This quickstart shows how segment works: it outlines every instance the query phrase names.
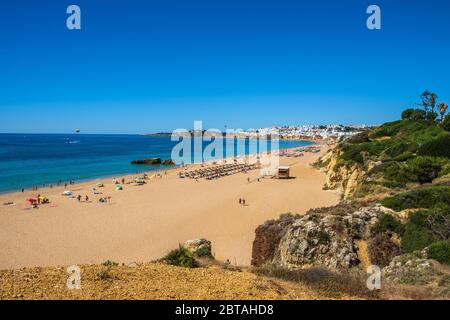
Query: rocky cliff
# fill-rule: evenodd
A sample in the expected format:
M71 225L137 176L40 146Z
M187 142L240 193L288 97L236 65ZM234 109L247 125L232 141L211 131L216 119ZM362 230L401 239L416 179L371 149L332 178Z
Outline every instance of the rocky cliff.
M356 190L365 173L364 168L360 165L355 163L338 161L341 153L340 147L336 147L330 151L319 160L325 167L322 168L326 175L326 180L324 188L330 190L338 190L344 199L352 196Z
M312 266L320 266L332 269L347 269L360 263L358 248L356 240L369 238L371 227L377 222L380 215L386 211L383 207L369 207L357 209L357 211L345 213L340 212L323 214L312 211L302 216L285 216L277 220L268 221L257 229L256 236L253 246L253 265L260 265L266 263L274 263L292 268L300 268Z

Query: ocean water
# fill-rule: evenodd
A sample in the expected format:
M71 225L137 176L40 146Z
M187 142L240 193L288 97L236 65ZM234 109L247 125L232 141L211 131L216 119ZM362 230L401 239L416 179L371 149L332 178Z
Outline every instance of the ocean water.
M154 157L170 160L172 148L179 142L171 141L171 137L164 137L133 135L96 135L74 134L0 134L0 192L14 191L35 186L54 184L59 181L77 181L145 171L158 170L168 167L157 165L131 165L132 160ZM303 141L279 140L279 147L283 149L310 145L311 142ZM246 139L244 153L249 154L249 143ZM211 142L203 142L203 148ZM267 150L271 150L270 141ZM236 146L234 152L238 154Z

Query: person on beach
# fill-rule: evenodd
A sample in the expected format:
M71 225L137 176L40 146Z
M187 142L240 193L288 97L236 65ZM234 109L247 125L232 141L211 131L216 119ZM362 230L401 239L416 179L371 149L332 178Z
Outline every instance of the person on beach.
M243 199L239 198L239 204L242 204L242 200Z
M24 188L22 188L22 193L24 193Z
M245 206L246 200L245 202L245 198L243 198L242 201L243 206Z
M89 198L87 194L85 197L85 202L88 202L89 200Z
M79 203L81 200L81 195L77 195L77 199Z
M67 183L65 183L65 189L67 189Z
M123 177L121 181L122 181L122 184L125 184L125 179Z

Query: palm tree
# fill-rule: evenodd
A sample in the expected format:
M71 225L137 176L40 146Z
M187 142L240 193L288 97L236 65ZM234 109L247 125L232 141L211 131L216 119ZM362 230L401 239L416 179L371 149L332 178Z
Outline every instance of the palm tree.
M441 102L438 106L439 112L441 116L441 120L445 119L444 118L444 116L448 108L448 104L447 104L443 102Z

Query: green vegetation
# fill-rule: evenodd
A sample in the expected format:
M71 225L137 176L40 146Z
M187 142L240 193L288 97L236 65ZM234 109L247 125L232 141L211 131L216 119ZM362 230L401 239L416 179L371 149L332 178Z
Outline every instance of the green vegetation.
M439 157L443 157L450 158L450 134L444 134L440 136L423 144L419 149L418 152L419 155L428 156Z
M404 232L404 226L401 222L391 215L387 214L382 214L379 219L377 223L373 226L371 230L372 234L377 234L389 231L392 232L402 235Z
M402 186L409 182L417 182L421 184L430 183L436 178L445 174L450 163L449 159L440 157L416 156L402 162L396 161L392 161L383 168L384 172L384 177L388 182L395 183Z
M450 206L439 204L441 205L436 206L430 210L416 212L410 215L405 226L405 230L401 243L403 252L411 252L422 249L437 242L448 241L450 238ZM438 248L432 249L436 251L435 257L439 257L438 253L442 245L439 245Z
M407 221L403 223L390 214L383 214L371 230L372 238L378 240L377 244L384 243L389 247L391 239L389 235L394 233L401 237L400 245L402 253L409 253L429 247L430 257L443 263L449 263L450 215L450 186L447 178L450 174L450 115L445 116L449 106L443 102L438 103L438 94L425 90L420 97L420 105L423 109L411 108L402 111L401 120L386 123L372 130L358 134L340 144L341 153L338 163L342 165L349 163L356 164L364 170L365 175L354 195L354 200L361 201L369 195L395 194L381 200L381 204L396 211L411 209Z
M450 131L450 115L447 115L443 120L441 123L441 127L446 131Z
M428 249L428 254L429 258L433 259L442 263L444 263L450 265L450 241L448 240L446 241L442 241L436 242L430 245Z
M212 254L210 249L206 247L202 247L200 248L194 252L194 256L201 258L207 258L212 259L214 258Z
M450 205L450 187L446 186L434 186L432 187L414 190L396 195L392 197L385 198L382 202L383 205L387 207L397 211L401 211L406 209L423 208L431 208L439 204L443 204Z
M118 266L118 263L115 262L111 260L108 260L101 264L105 267L103 269L98 272L97 273L97 277L101 280L106 280L111 278L111 274L110 273L113 268L113 267Z
M438 177L443 167L447 161L443 159L434 157L425 157L419 156L408 161L407 166L415 180L421 184L427 183L431 183L434 179Z
M167 263L171 265L182 267L191 268L197 267L199 265L198 264L194 258L192 253L186 248L179 244L179 248L173 250L166 255L163 260Z
M427 246L433 243L435 240L431 231L428 227L427 221L428 215L428 211L418 211L410 215L407 222L405 226L405 231L402 236L401 243L401 247L402 251L406 253L410 253L417 250L421 250Z

